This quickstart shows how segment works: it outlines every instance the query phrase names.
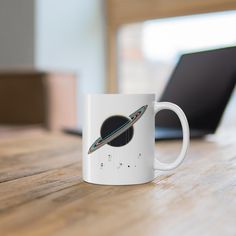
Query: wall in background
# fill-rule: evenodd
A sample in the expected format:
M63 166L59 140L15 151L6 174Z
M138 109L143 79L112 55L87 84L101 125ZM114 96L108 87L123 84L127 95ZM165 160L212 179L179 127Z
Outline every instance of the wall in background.
M30 0L1 0L0 3L0 69L20 68L33 67L35 59L34 55L34 32L35 26L34 13L34 1Z
M81 125L82 102L82 93L99 93L105 91L105 28L104 5L103 0L62 0L58 1L54 0L0 0L0 68L8 69L15 68L33 68L47 70L72 71L78 75L78 81L77 86L78 90L78 124Z
M78 89L79 93L78 102L78 114L80 118L82 112L81 108L82 104L81 94L89 92L96 92L94 93L104 92L105 88L105 32L104 28L105 22L103 0L65 0L61 1L53 0L38 0L36 7L36 23L37 21L36 42L36 63L39 68L48 69L56 69L74 71L78 74ZM80 124L81 119L79 119Z

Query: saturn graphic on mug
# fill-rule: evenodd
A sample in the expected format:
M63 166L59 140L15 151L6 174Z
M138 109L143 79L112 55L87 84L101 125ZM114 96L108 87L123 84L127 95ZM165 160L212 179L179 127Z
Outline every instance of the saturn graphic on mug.
M90 154L103 146L107 144L111 146L117 147L125 145L132 139L133 135L133 126L142 116L146 110L148 106L149 105L144 105L127 117L123 116L112 116L105 120L102 125L101 130L101 137L98 138L91 146L88 151L88 154Z

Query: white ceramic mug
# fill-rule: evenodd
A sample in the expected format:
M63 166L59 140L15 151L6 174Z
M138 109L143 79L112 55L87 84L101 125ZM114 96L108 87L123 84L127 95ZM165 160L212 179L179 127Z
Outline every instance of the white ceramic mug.
M185 158L189 143L189 126L185 114L177 105L167 102L155 102L155 94L91 94L85 96L84 110L83 133L83 177L84 181L97 184L116 185L128 185L145 183L151 181L155 178L155 170L170 170L175 168L180 165ZM155 143L154 139L155 123L155 114L164 109L168 109L176 113L180 120L183 132L183 137L182 148L179 155L173 163L163 163L155 158Z

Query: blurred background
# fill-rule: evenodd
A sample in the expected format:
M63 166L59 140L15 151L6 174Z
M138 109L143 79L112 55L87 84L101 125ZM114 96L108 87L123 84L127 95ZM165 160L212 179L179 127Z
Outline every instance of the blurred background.
M181 54L236 45L236 1L224 0L187 1L159 0L65 0L58 1L53 0L0 0L0 124L3 130L10 127L22 129L18 127L42 126L50 130L61 130L65 128L82 126L82 113L83 94L90 93L154 93L160 97ZM236 96L234 91L221 124L230 127L236 123Z

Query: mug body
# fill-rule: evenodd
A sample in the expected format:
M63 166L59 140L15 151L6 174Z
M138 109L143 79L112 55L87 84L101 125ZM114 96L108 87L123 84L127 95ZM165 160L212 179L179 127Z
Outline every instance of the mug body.
M154 108L155 94L91 94L85 96L84 109L83 132L83 177L84 181L97 184L118 185L125 185L145 183L154 180L154 172L153 168L154 156Z

